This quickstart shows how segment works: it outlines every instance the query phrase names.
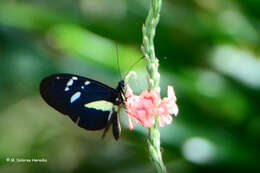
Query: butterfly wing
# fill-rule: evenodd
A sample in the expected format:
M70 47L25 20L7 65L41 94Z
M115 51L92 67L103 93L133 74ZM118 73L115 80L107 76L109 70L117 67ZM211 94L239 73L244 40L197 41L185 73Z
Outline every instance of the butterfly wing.
M88 130L96 130L103 129L107 124L110 111L112 111L113 104L117 96L117 91L110 87L97 81L79 76L70 74L57 74L44 78L40 85L40 92L43 99L52 107L63 114L67 115L76 123L81 127Z

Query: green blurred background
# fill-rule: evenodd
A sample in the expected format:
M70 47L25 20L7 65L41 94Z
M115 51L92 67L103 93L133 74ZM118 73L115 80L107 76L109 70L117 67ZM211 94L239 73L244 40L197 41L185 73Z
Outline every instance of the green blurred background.
M39 172L70 172L147 173L153 172L148 156L146 143L147 130L139 126L132 131L128 130L126 114L122 114L123 130L121 138L117 143L110 134L101 141L102 132L89 132L77 127L66 117L52 109L39 96L39 84L41 79L51 74L61 72L72 73L96 79L115 88L120 78L117 67L115 41L119 43L119 57L121 71L126 72L131 65L142 56L140 49L142 38L141 28L147 13L149 0L0 0L0 172L24 173ZM167 85L173 85L176 91L180 113L173 123L161 129L162 149L165 162L170 173L221 172L260 172L260 119L259 115L260 87L260 0L163 0L162 14L155 41L156 52L160 62L162 95L166 94ZM137 93L146 87L144 60L133 68L139 77L131 82ZM8 160L8 159L47 159L47 163L24 163Z

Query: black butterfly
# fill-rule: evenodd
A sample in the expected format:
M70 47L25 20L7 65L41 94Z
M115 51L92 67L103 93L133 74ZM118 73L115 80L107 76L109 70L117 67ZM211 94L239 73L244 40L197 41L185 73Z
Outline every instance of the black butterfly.
M123 80L120 81L116 89L110 87L104 84L94 80L87 78L75 75L69 74L56 74L47 77L43 79L40 85L40 93L43 99L52 107L63 114L68 115L71 119L75 123L79 126L87 130L97 130L104 129L103 138L112 123L113 126L113 135L116 140L118 140L120 135L121 130L118 115L118 111L120 107L124 105L124 88L125 84Z

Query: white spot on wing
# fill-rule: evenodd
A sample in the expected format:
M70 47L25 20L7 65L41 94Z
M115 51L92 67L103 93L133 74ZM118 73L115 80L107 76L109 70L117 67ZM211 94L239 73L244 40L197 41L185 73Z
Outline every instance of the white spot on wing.
M84 89L84 86L81 86L82 89Z
M81 92L77 91L79 92L77 92L71 96L70 102L72 103L78 99L81 95Z
M87 81L86 80L85 85L89 85L90 83L91 82Z
M68 86L72 86L73 84L73 79L70 79L67 83L66 85Z
M73 76L72 79L73 80L78 80L78 77Z
M58 76L55 78L59 80L61 78Z
M69 87L66 87L65 90L65 92L69 90Z

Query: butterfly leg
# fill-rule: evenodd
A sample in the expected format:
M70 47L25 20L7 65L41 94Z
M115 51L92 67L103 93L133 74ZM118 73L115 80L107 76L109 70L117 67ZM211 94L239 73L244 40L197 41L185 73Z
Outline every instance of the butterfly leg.
M114 107L110 112L108 118L108 120L103 133L102 138L103 140L104 138L105 137L107 132L112 124L113 119L113 115L114 117L116 113L114 110Z
M107 123L103 133L102 138L104 138L111 125L113 124L112 131L113 129L113 135L116 140L118 140L120 136L121 131L121 127L118 116L118 106L116 106L114 105L112 110L109 114Z

